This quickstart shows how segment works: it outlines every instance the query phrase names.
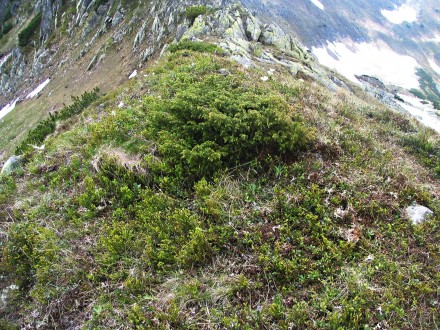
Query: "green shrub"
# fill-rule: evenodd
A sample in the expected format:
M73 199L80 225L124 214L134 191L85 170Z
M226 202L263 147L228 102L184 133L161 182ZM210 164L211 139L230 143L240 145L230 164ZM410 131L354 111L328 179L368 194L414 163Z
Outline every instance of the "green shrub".
M186 40L183 40L178 43L170 45L168 49L171 53L176 53L177 51L184 50L189 50L204 53L215 53L222 54L224 51L219 47L215 45L209 43L203 42L196 42L185 39Z
M201 6L195 6L187 7L186 10L186 16L190 21L192 25L198 16L206 14L208 12L208 8L205 6L203 5L199 5Z
M151 110L151 118L150 122L152 136L157 136L159 150L176 174L183 171L197 179L204 176L209 177L221 169L237 166L256 159L264 160L267 155L292 158L307 147L312 135L289 105L279 97L261 89L245 85L237 79L216 74L210 74L197 81L191 81L191 77L183 73L174 79L185 83L169 90L174 95L169 99L149 99L148 106Z
M7 243L2 252L2 264L9 272L9 273L21 290L25 290L29 288L38 281L45 286L47 281L51 276L51 267L56 258L57 247L56 246L54 232L30 222L16 223L10 229Z
M408 152L414 155L426 166L434 170L436 175L440 178L440 145L438 141L430 138L429 130L425 130L416 134L406 135L401 138L400 143Z
M5 8L4 12L0 14L0 25L4 23L12 18L12 14L11 9L12 9L12 5L11 1L8 1L8 3Z
M423 93L423 92L417 89L415 89L413 88L408 91L418 98L422 100L426 100L426 96Z
M24 47L28 45L33 37L35 36L38 31L40 27L42 16L42 12L38 12L32 19L27 26L20 31L18 35L19 46Z

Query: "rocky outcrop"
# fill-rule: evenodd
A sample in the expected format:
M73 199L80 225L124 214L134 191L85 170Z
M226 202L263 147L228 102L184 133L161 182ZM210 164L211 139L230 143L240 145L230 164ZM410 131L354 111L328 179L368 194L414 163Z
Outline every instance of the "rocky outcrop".
M108 58L107 52L122 48L122 44L131 43L132 58L136 58L140 61L146 61L165 48L169 40L196 39L210 38L215 41L230 54L232 58L246 67L257 66L261 63L270 63L282 65L294 75L313 78L335 91L340 87L331 76L315 63L309 53L276 22L265 22L248 11L241 5L236 3L227 5L231 0L216 0L206 1L190 0L182 1L166 0L138 1L135 5L115 0L106 1L97 6L97 2L92 0L79 0L76 4L75 10L67 8L62 0L38 0L35 5L35 10L42 11L43 15L41 26L40 41L32 52L25 54L17 47L12 56L4 61L4 65L0 65L0 94L11 94L1 101L8 102L24 81L31 85L48 68L60 67L61 63L56 63L57 51L63 52L63 58L80 46L81 49L74 59L68 55L70 62L79 60L94 50L93 58L88 56L88 70L92 71ZM211 8L206 15L201 15L191 22L184 15L186 7L205 3ZM52 44L49 50L47 46L52 34L62 29L69 36L63 40L64 45ZM105 37L107 47L96 50L96 44ZM66 12L60 13L61 8Z
M213 37L219 40L219 46L231 54L231 58L246 67L257 66L261 63L277 64L283 66L295 76L307 77L317 81L331 90L336 91L340 88L348 88L346 84L331 75L313 60L309 54L298 42L275 23L266 24L252 14L240 4L233 4L219 9L211 14L198 16L192 25L182 24L177 28L176 41L183 39L202 39L206 37Z
M38 0L35 5L35 12L42 12L42 17L40 29L40 41L42 42L46 41L49 36L50 36L52 32L56 27L56 21L57 15L63 3L63 0Z

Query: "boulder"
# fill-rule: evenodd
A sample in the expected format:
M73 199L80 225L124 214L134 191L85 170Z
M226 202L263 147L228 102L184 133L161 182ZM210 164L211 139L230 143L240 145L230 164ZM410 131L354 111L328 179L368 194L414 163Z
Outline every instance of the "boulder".
M3 175L3 174L8 175L12 173L21 167L21 156L12 156L7 160L3 166L0 174Z
M428 219L434 214L433 211L426 207L418 204L412 204L411 206L407 207L405 211L406 215L412 223L416 225L422 223Z
M262 43L266 45L273 45L281 50L290 51L292 50L292 44L291 39L281 28L274 24L270 24L272 25L267 26L261 34L260 38L259 38Z
M245 27L246 25L246 36L252 41L258 41L262 32L260 26L259 22L254 18L252 17L247 17Z

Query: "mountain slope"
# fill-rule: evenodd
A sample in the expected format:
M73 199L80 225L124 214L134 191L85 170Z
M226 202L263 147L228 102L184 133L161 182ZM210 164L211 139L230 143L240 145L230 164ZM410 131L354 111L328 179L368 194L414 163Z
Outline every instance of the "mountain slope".
M9 160L0 177L0 327L8 329L120 329L171 328L194 329L317 328L321 329L410 328L423 329L436 328L438 320L439 252L440 137L410 117L391 110L347 80L319 66L278 24L267 25L239 4L214 8L189 6L182 9L182 22L168 38L181 41L170 44L156 60L148 62L128 80L132 67L114 90L111 82L100 91L90 89L37 124L13 146L20 157ZM93 71L111 68L104 58ZM415 220L413 210L424 210L427 215ZM41 97L27 102L48 100L45 88ZM139 23L131 36L144 29Z
M273 74L266 82L262 69L246 69L215 53L218 49L207 44L187 42L171 49L172 53L117 92L102 97L81 114L59 123L59 130L45 141L45 150L27 150L24 166L12 176L1 176L2 232L7 233L2 243L3 286L14 284L2 292L7 298L1 308L5 326L52 328L275 328L396 327L433 328L438 314L437 301L438 273L438 182L434 172L411 154L426 143L439 147L429 134L413 122L378 105L372 106L343 92L338 99L318 85L291 77L281 66L267 65ZM435 216L416 226L405 217L405 208L415 201L434 209Z
M319 59L320 63L339 72L354 82L363 84L367 92L399 111L410 113L430 127L439 131L440 89L440 21L438 1L425 0L389 1L367 1L322 0L272 1L245 0L244 3L259 14L282 22L284 27L296 34L301 42L309 47L312 53ZM358 78L366 75L380 80L388 87L379 89L375 86L368 84L368 80ZM430 81L427 88L426 80Z

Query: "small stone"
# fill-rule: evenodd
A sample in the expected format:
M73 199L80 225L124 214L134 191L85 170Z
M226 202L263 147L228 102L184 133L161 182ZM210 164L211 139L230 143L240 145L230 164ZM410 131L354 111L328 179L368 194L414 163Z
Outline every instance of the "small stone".
M268 81L269 78L266 76L262 76L264 77L259 78L264 82Z
M220 75L226 76L230 74L230 73L227 69L221 68L223 69L219 69L218 72Z
M425 221L434 214L433 211L426 207L418 204L413 204L405 209L406 213L406 214L410 221L415 225L422 223Z

